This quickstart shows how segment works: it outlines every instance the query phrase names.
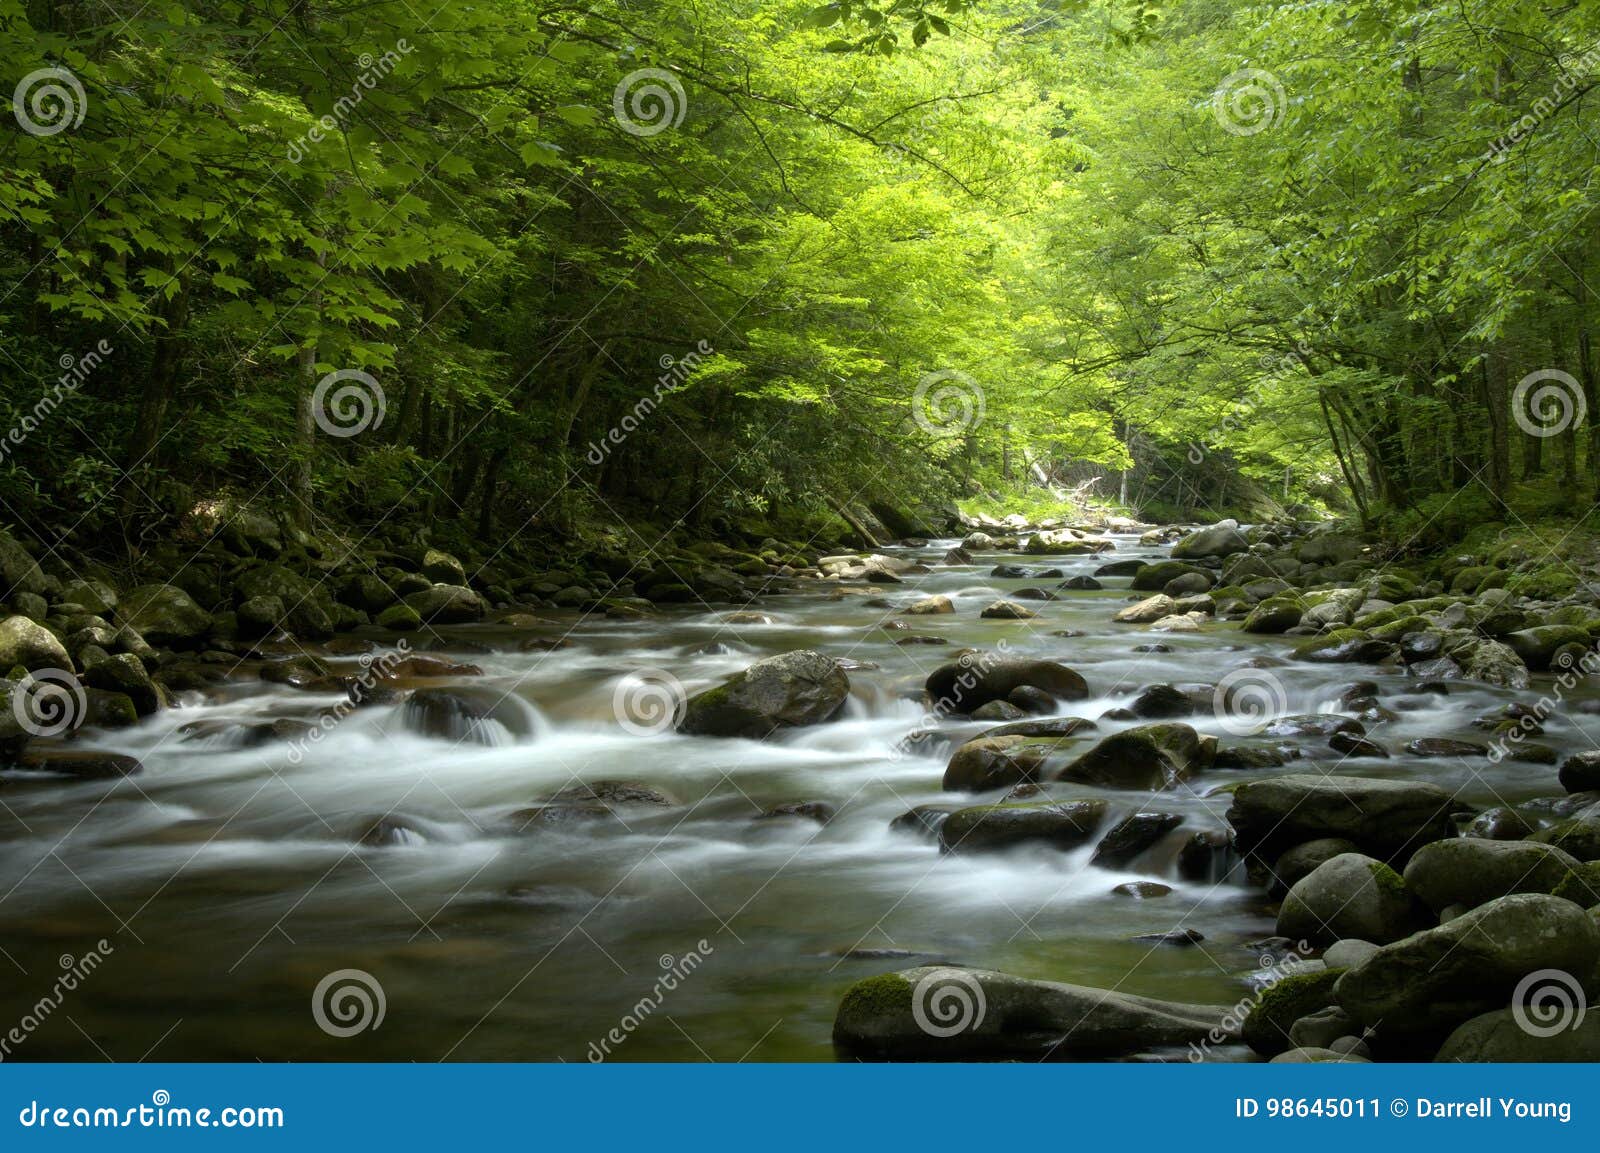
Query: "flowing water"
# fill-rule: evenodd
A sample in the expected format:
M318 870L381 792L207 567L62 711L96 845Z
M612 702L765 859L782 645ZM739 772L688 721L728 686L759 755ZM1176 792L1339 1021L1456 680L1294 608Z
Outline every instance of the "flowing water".
M447 629L427 648L478 665L486 675L466 681L501 698L494 722L448 740L414 733L400 704L361 708L300 755L282 742L242 749L226 733L197 741L178 730L198 720L247 721L306 715L337 700L255 680L233 684L224 698L164 711L135 730L81 737L84 745L138 756L145 772L110 783L9 774L0 784L0 1035L103 937L111 954L8 1052L8 1058L555 1060L832 1060L831 1019L844 989L862 977L939 959L1170 999L1233 1005L1245 996L1273 918L1263 896L1234 876L1195 882L1178 879L1175 847L1195 830L1224 828L1225 788L1253 774L1211 771L1179 791L1114 794L1112 816L1139 808L1183 814L1185 825L1130 872L1091 866L1092 848L941 856L935 843L888 826L913 805L962 801L939 790L945 756L900 753L900 740L925 724L921 681L959 645L1063 661L1084 674L1094 695L1062 712L1095 718L1150 682L1213 682L1252 659L1285 657L1284 639L1250 637L1227 623L1169 636L1110 622L1128 596L1128 578L1104 578L1104 590L1062 592L1029 622L979 620L984 604L1023 585L1054 586L1059 578L997 579L988 574L1008 553L882 586L814 585L749 606L769 619L757 624L724 608L671 609L638 621L569 617L532 630L486 624ZM768 742L641 734L619 726L613 703L665 671L696 692L761 657L798 647L860 662L842 718ZM1335 685L1372 678L1399 719L1372 733L1393 748L1422 735L1484 737L1469 724L1512 694L1456 684L1449 696L1415 694L1415 682L1367 666L1276 665L1288 713L1325 710ZM1338 772L1432 778L1481 806L1559 792L1552 767L1403 758L1343 763ZM527 826L513 815L573 782L640 781L673 796L674 807L627 806L616 821ZM382 987L382 1022L346 1038L321 1029L311 1009L318 984L338 970L360 970ZM955 615L898 618L952 646L896 645L907 633L882 629L906 603L935 592L955 598ZM1121 537L1114 555L1022 560L1077 576L1113 560L1165 553ZM832 822L755 818L772 805L825 800L839 810ZM1584 717L1553 716L1545 739L1558 747L1589 747ZM1173 886L1171 895L1139 902L1110 892L1119 883L1142 878ZM1204 935L1199 947L1153 946L1131 938L1182 927ZM384 814L401 826L386 845L361 845L360 834ZM528 636L568 637L565 648L520 652ZM1104 790L1052 785L1053 796L1111 795ZM954 541L904 553L935 562ZM1231 740L1209 713L1191 723Z

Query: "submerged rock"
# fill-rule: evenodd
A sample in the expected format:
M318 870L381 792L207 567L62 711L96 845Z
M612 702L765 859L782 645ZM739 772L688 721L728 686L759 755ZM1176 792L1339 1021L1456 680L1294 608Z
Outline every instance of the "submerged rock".
M1023 843L1042 843L1059 849L1073 849L1090 840L1103 820L1108 806L1104 799L1062 802L1005 803L972 807L955 811L939 826L941 852L967 852L1006 849Z
M1075 985L1030 980L988 970L922 967L861 980L847 991L835 1016L833 1043L844 1055L880 1059L953 1059L1011 1056L1101 1057L1130 1055L1156 1047L1196 1044L1236 1035L1225 1020L1227 1008L1175 1003Z

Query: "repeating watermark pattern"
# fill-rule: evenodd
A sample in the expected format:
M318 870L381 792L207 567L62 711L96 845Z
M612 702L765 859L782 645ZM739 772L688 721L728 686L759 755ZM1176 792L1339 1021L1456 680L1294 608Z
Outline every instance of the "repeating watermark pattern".
M1269 386L1278 383L1286 376L1301 368L1309 357L1310 346L1303 340L1288 354L1267 353L1259 361L1266 374L1257 378L1246 395L1234 403L1231 409L1197 441L1192 443L1186 457L1192 465L1198 466L1225 436L1241 429L1265 402L1265 394Z
M938 437L961 436L973 431L983 422L985 415L985 394L980 385L967 373L957 370L942 370L923 375L915 388L912 399L912 417L917 426L930 435Z
M1273 73L1259 68L1245 68L1236 71L1223 79L1211 96L1213 112L1220 126L1231 135L1252 136L1272 128L1282 121L1287 108L1287 98L1284 86Z
M619 681L613 693L612 708L616 721L626 731L635 736L654 736L674 729L682 719L687 703L687 693L681 682L669 672L654 667L630 673Z
M687 97L681 82L673 73L661 68L645 68L634 71L620 80L614 91L612 103L615 118L624 131L640 137L652 137L681 124L687 112Z
M1213 712L1225 732L1238 736L1255 734L1265 723L1288 712L1288 696L1282 682L1269 671L1243 667L1226 675L1217 684L1213 692Z
M942 968L926 974L912 990L912 1016L919 1029L932 1037L947 1038L980 1027L987 1013L986 997L980 981L971 973L960 969Z
M342 132L365 97L365 93L373 89L383 79L393 72L403 58L415 50L404 38L399 38L394 47L375 59L370 53L362 53L357 62L362 71L347 94L339 97L330 113L322 116L304 133L289 145L286 158L297 165L305 156L310 145L318 144L335 132Z
M657 362L663 373L658 377L651 393L639 399L630 411L598 441L593 441L588 445L585 458L591 466L597 467L605 461L614 447L619 446L651 416L666 397L682 390L706 357L713 355L715 350L709 342L702 340L696 343L695 348L681 358L664 355Z
M87 712L87 692L73 672L55 668L47 668L28 672L12 690L11 705L14 718L23 730L36 737L55 737L74 730L83 723Z
M1565 702L1567 694L1575 689L1587 678L1600 669L1600 653L1588 648L1579 658L1566 653L1558 653L1554 664L1556 675L1552 689L1519 716L1510 730L1499 735L1489 745L1488 757L1491 763L1498 764L1509 756L1525 740L1540 733L1544 722Z
M327 374L317 383L312 396L313 420L325 434L338 438L350 438L382 425L386 412L386 396L380 384L371 374L359 369L341 369Z
M320 980L312 994L312 1016L319 1028L330 1036L348 1038L365 1031L379 1029L386 1014L386 998L382 985L375 976L364 970L350 968L332 971Z
M70 70L64 67L54 66L34 71L23 77L14 90L12 104L14 116L24 132L37 137L48 137L81 125L87 113L88 101L83 85Z
M316 725L303 735L290 742L287 755L291 764L299 765L304 759L309 747L317 744L361 705L383 681L392 679L395 667L412 653L407 639L400 638L392 649L379 654L363 654L357 659L363 670L346 686L347 699L336 704L321 715Z
M621 1019L597 1042L591 1040L586 1054L590 1063L601 1063L619 1047L665 1003L666 998L714 952L714 948L705 938L696 941L695 947L680 957L664 953L657 961L663 972L654 982L650 991L639 999Z
M1569 972L1557 969L1542 969L1528 974L1519 981L1513 993L1512 1016L1519 1028L1528 1035L1539 1038L1548 1038L1568 1030L1576 1030L1582 1025L1586 1012L1586 997L1581 982Z
M1255 1010L1268 992L1283 980L1300 972L1314 950L1308 941L1301 940L1286 954L1263 953L1258 958L1258 966L1265 973L1251 993L1231 1008L1200 1042L1190 1042L1188 1060L1192 1063L1204 1062L1216 1046L1234 1043L1245 1019Z
M1563 71L1550 92L1536 101L1531 109L1511 126L1507 132L1493 142L1483 158L1487 161L1502 162L1516 145L1563 105L1589 74L1600 68L1600 43L1596 43L1580 56L1560 55L1559 62Z
M1583 387L1577 379L1570 374L1558 369L1544 369L1528 374L1515 387L1511 399L1512 417L1520 429L1532 437L1545 438L1556 436L1582 423L1586 415L1586 399Z
M73 396L88 378L115 350L108 340L102 339L89 351L77 357L65 353L58 359L58 365L63 371L48 391L41 396L0 441L0 461L25 442L66 400Z
M70 994L115 951L110 942L103 938L96 942L94 947L80 957L64 954L59 959L60 968L64 971L53 983L49 991L37 1000L14 1026L0 1037L0 1062L10 1057L16 1047L20 1046L57 1010L63 1005Z

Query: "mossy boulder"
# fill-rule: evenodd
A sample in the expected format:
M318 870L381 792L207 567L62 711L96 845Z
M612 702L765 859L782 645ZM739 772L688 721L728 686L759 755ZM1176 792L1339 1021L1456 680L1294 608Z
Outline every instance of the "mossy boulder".
M44 626L25 616L13 615L0 622L0 670L24 669L31 672L46 669L59 669L71 672L74 666L65 646L57 636Z
M147 584L131 589L122 600L119 611L122 623L132 628L153 645L177 648L195 648L204 640L213 624L212 615L200 607L186 591L169 584Z
M1450 814L1458 807L1449 791L1428 782L1310 774L1294 774L1243 783L1234 790L1227 814L1239 850L1272 858L1292 847L1318 838L1335 837L1355 843L1364 853L1390 863L1406 859L1420 846L1456 835Z
M1581 862L1600 861L1600 813L1586 813L1580 816L1567 819L1533 834L1529 839L1535 842L1549 844L1562 850Z
M967 742L955 750L946 768L942 784L944 790L976 792L1009 787L1025 781L1035 781L1048 756L1057 749L1054 743L1020 735L1004 736L984 735ZM1002 702L990 702L985 709Z
M761 660L713 688L688 700L678 727L681 732L699 735L763 739L781 730L827 722L842 709L850 691L848 678L832 659L810 650L799 650Z
M1158 789L1171 787L1187 779L1208 765L1215 752L1215 738L1203 738L1188 724L1162 723L1136 727L1106 737L1081 756L1064 767L1059 776L1060 780L1130 789Z
M1145 564L1134 573L1131 588L1136 591L1160 591L1170 582L1180 576L1192 573L1208 574L1208 570L1189 564L1174 560Z
M1273 1057L1294 1047L1289 1035L1292 1026L1302 1018L1325 1009L1334 1003L1333 990L1340 974L1335 970L1323 969L1310 972L1289 974L1261 991L1242 1022L1242 1038L1251 1049L1262 1056Z
M1586 1012L1579 1020L1574 1013L1571 1025L1551 1031L1530 1032L1526 1025L1531 1015L1503 1008L1473 1018L1461 1024L1445 1041L1434 1058L1436 1063L1482 1062L1505 1063L1600 1063L1600 1013ZM1555 997L1571 997L1571 990L1559 991L1558 986L1550 985L1547 990ZM1562 1001L1554 1000L1544 1007L1562 1014Z
M1550 668L1554 654L1565 645L1576 645L1585 650L1590 647L1590 637L1588 631L1581 627L1562 625L1544 625L1508 633L1502 638L1531 670L1543 671Z
M440 624L470 623L481 619L487 611L487 606L481 597L470 589L460 586L437 584L428 589L412 593L404 598L404 602L424 621Z
M1304 612L1304 606L1301 598L1291 595L1270 597L1256 605L1245 619L1242 627L1245 632L1263 634L1280 634L1298 625Z
M1330 858L1292 886L1282 903L1277 922L1277 935L1325 946L1343 938L1356 938L1384 945L1409 935L1424 924L1422 911L1398 874L1385 863L1358 853L1346 853Z
M1438 926L1385 946L1342 975L1334 988L1337 1003L1366 1026L1381 1026L1384 1035L1443 1034L1472 1017L1505 1006L1518 983L1530 973L1547 969L1564 970L1592 990L1596 964L1600 959L1600 924L1574 902L1550 895L1522 893L1495 899Z
M1404 870L1405 885L1436 913L1456 904L1473 908L1514 893L1552 893L1580 864L1579 860L1553 845L1534 841L1498 841L1475 838L1443 840L1420 848Z

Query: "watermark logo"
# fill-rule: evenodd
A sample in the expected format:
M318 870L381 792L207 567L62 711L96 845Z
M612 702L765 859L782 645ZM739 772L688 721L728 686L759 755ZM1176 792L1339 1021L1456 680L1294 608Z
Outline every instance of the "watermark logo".
M71 671L53 668L31 671L19 681L12 693L11 705L15 720L23 730L37 737L53 737L76 729L85 719L87 707L86 691Z
M948 1038L981 1026L987 1011L986 997L981 984L971 973L956 969L936 969L923 977L913 989L912 1014L917 1026L925 1033L936 1038Z
M660 405L665 398L684 389L705 358L713 354L715 350L709 342L702 340L683 357L677 358L667 354L659 358L658 365L662 370L651 393L640 398L629 412L598 441L591 442L587 447L585 458L591 466L598 467L608 458L613 448L622 445Z
M57 66L37 70L26 75L15 88L12 102L14 115L24 132L40 137L52 136L82 123L87 111L88 101L82 84L70 70Z
M0 1061L4 1061L59 1008L65 1003L68 994L76 991L82 982L115 950L108 940L101 938L94 947L80 957L63 953L59 958L59 966L63 971L53 983L49 991L35 1001L19 1021L0 1036Z
M687 703L687 694L683 685L675 676L663 670L651 668L631 673L620 680L613 693L612 706L617 723L626 731L635 736L653 736L674 729L682 719Z
M362 71L347 93L340 96L335 102L331 112L321 117L304 133L290 145L286 155L289 162L297 164L305 157L309 145L320 143L329 136L344 129L364 99L366 92L373 89L397 67L403 57L410 54L415 49L402 37L396 42L396 46L376 58L370 53L361 54L357 62Z
M1563 72L1549 93L1542 96L1534 103L1529 112L1518 119L1505 134L1494 141L1486 153L1484 159L1496 163L1502 162L1516 145L1547 119L1556 113L1571 100L1588 75L1600 67L1600 43L1596 43L1580 56L1564 53L1557 60Z
M652 137L681 124L687 111L687 98L682 84L674 74L661 68L645 68L633 72L623 78L614 89L612 104L616 120L627 133L642 137Z
M1258 967L1265 972L1254 991L1231 1008L1200 1042L1190 1042L1188 1060L1192 1063L1204 1062L1215 1047L1235 1042L1245 1020L1259 1005L1269 991L1286 978L1300 972L1313 952L1312 945L1302 939L1286 954L1261 953L1258 958Z
M985 396L983 390L971 376L958 370L942 370L925 374L919 381L912 396L912 416L918 427L928 434L939 437L963 435L977 428L983 421L985 414Z
M349 438L360 434L370 428L380 427L386 414L386 397L383 389L371 374L355 369L341 369L325 375L315 387L312 398L313 420L323 432L336 438Z
M1555 369L1544 369L1528 374L1515 387L1511 399L1512 415L1519 428L1530 436L1546 438L1558 435L1581 423L1586 416L1586 400L1583 387L1571 374Z
M291 764L300 765L304 759L309 747L319 743L380 687L380 682L394 679L396 667L411 654L409 642L401 637L393 649L378 655L362 654L357 660L363 671L346 686L346 698L321 714L315 726L301 737L289 742L287 757Z
M1287 693L1281 681L1270 672L1245 667L1228 674L1217 683L1213 693L1213 711L1225 731L1233 735L1250 735L1259 730L1262 725L1288 711Z
M1540 1038L1551 1037L1570 1029L1575 1030L1581 1026L1586 1012L1586 998L1581 983L1570 973L1557 969L1543 969L1528 974L1517 984L1512 997L1512 1016L1519 1028L1528 1035Z
M663 971L653 985L598 1042L590 1041L587 1056L590 1063L600 1063L612 1054L613 1049L621 1045L663 1005L668 995L673 992L714 952L714 947L704 938L696 942L695 947L679 957L663 953L658 960L659 968Z
M341 969L328 973L317 985L312 996L312 1016L319 1028L331 1036L342 1038L354 1036L369 1029L376 1030L381 1026L386 1012L386 997L381 983L371 973L358 969Z
M1230 74L1218 86L1212 95L1212 106L1215 117L1222 128L1232 135L1251 136L1275 127L1285 115L1287 101L1284 85L1270 72L1255 68L1245 68Z

